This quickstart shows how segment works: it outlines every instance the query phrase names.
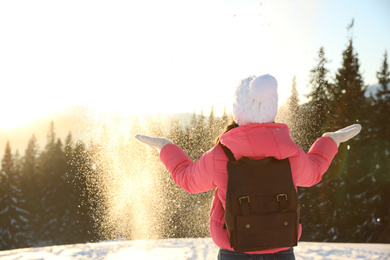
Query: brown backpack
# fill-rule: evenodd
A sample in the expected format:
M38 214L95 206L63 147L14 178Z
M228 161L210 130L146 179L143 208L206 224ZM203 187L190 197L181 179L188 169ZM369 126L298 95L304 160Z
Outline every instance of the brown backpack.
M230 149L225 146L221 145L229 160L227 164L228 179L226 196L225 215L225 225L228 231L231 246L235 252L246 252L285 247L292 247L297 245L298 239L298 228L300 221L300 210L299 199L292 178L290 163L288 158L281 160L271 157L259 160L254 160L244 157L237 161Z

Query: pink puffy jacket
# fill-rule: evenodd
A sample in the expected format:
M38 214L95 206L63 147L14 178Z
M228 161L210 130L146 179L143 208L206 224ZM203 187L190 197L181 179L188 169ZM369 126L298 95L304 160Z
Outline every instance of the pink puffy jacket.
M307 154L297 145L291 139L287 125L275 123L266 123L262 124L256 124L244 125L233 129L221 136L220 141L232 150L237 160L244 156L253 159L261 159L267 157L274 157L278 159L289 158L294 182L295 186L309 187L318 183L328 168L331 162L338 150L336 143L330 138L324 137L319 138L312 146L310 150ZM221 147L217 145L201 156L198 161L192 162L187 155L183 152L181 148L173 144L169 144L164 146L160 153L160 158L167 168L176 184L188 192L193 193L199 193L211 190L216 188L213 202L210 214L210 228L211 236L215 244L221 248L233 250L230 246L227 230L224 227L224 210L226 198L227 174L226 166L228 160ZM287 249L287 247L267 250L251 252L247 253L256 254L273 253ZM302 229L300 225L299 230L299 238L301 235Z

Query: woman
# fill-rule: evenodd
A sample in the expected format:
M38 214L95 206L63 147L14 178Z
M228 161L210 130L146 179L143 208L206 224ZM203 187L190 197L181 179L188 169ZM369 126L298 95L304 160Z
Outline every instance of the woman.
M338 150L339 142L344 142L358 134L361 129L361 125L353 125L335 132L325 134L314 143L307 154L298 146L291 139L287 125L273 122L276 116L278 99L277 92L277 81L272 75L264 75L259 77L249 77L241 81L235 92L233 107L233 120L226 130L217 140L217 144L223 144L231 150L238 161L243 156L253 159L262 159L268 157L274 157L279 160L288 158L291 166L292 178L295 186L309 187L314 185L320 181ZM160 153L160 157L176 184L191 193L201 193L216 188L210 215L210 233L215 244L220 247L218 259L258 259L295 259L292 248L277 248L259 251L236 253L230 246L228 233L224 225L224 209L226 201L227 172L226 165L228 160L220 145L215 146L200 157L198 161L192 162L182 149L165 138L151 137L140 135L134 137L139 141L157 149ZM302 229L299 225L298 240L301 235Z

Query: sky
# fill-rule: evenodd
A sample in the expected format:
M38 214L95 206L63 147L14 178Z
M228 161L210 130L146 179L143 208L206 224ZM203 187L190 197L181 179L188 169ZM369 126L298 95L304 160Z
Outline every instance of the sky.
M278 81L279 106L290 96L292 80L295 74L299 93L307 93L309 71L315 66L320 46L324 47L331 78L341 65L342 55L351 36L360 61L364 82L368 85L377 83L376 73L381 67L385 51L390 51L390 0L351 0L347 1L319 0L266 0L262 1L210 0L189 1L185 0L110 1L94 0L44 1L6 0L0 2L0 128L16 127L71 106L80 106L133 113L174 113L193 112L209 114L213 105L217 114L221 114L225 106L230 111L233 92L240 79L252 75L273 74ZM353 30L346 31L353 18L354 22Z

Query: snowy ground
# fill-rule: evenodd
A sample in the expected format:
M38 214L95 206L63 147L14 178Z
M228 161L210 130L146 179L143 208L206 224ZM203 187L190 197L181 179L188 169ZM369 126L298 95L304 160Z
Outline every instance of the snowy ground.
M32 259L36 260L43 259L181 259L216 259L218 249L209 238L204 239L180 239L137 241L118 241L69 245L34 248L19 249L6 251L0 251L0 259L28 260ZM301 242L295 249L296 259L390 259L390 244L355 244L333 243L321 243Z

